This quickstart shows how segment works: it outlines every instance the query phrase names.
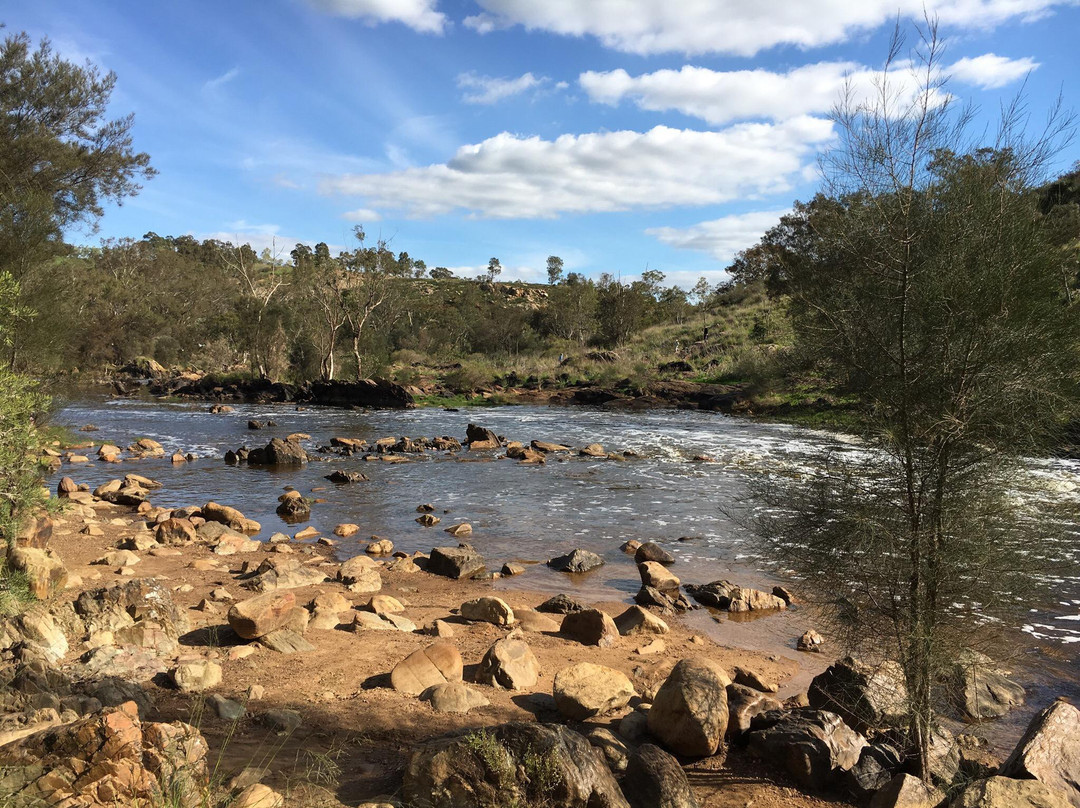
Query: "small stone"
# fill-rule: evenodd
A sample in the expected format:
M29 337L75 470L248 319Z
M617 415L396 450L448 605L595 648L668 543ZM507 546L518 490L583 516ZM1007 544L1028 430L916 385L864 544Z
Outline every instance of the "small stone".
M175 685L183 692L189 693L200 692L216 687L222 681L222 669L218 663L207 660L182 663L172 670L171 677Z

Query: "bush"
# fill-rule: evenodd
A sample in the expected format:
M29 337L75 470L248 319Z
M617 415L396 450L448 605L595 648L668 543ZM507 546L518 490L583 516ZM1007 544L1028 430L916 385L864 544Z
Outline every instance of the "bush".
M37 454L40 447L35 422L48 405L48 399L38 390L36 382L26 377L0 369L0 534L10 546L28 514L41 501L40 488L43 470Z

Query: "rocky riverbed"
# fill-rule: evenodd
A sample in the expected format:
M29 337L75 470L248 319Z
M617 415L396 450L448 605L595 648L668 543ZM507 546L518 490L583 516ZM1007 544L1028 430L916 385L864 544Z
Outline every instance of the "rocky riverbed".
M641 579L633 600L582 597L570 584L603 559L581 548L548 560L571 594L499 586L522 571L522 564L479 552L471 523L434 524L427 552L395 550L392 537L369 537L363 513L329 531L301 527L260 540L264 527L227 503L213 501L166 507L153 504L164 491L136 460L166 453L152 438L123 447L106 445L86 450L96 466L128 472L94 487L78 482L78 462L55 484L64 512L29 531L10 560L28 572L43 603L3 624L4 717L0 722L0 784L12 805L101 806L152 802L163 786L189 795L179 804L196 805L199 793L249 808L277 805L365 805L739 806L897 805L938 805L944 798L905 778L902 733L896 717L904 695L896 669L831 658L814 634L787 639L813 650L795 655L743 648L698 630L702 604L733 614L783 615L795 592L756 589L722 581L682 588L683 565L661 545L629 541L621 548ZM1000 763L980 742L941 732L935 751L935 782L958 792L967 780L981 781L958 805L1075 805L1080 713L1062 701L1037 717L1031 736L993 779ZM1005 708L1024 696L972 663L976 709L988 692ZM497 436L478 429L465 435L480 451L507 451ZM416 521L439 519L431 503L401 503ZM296 508L297 492L285 492L279 505ZM528 448L543 455L563 450L543 443ZM341 551L359 535L366 550Z

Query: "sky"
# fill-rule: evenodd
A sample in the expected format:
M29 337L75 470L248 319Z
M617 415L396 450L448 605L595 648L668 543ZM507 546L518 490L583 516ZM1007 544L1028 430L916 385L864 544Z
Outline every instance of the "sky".
M897 21L912 45L925 12L939 20L950 95L977 108L976 128L992 129L1002 106L1022 90L1035 126L1061 94L1067 107L1080 110L1080 0L187 0L178 3L137 0L0 0L0 22L37 40L47 36L61 56L118 74L110 110L116 116L134 113L133 141L159 172L136 197L108 208L96 232L69 233L70 242L95 244L102 238L192 234L269 248L285 259L297 242L327 242L333 251L354 248L353 225L415 258L471 278L498 256L505 279L544 280L546 256L560 255L568 271L633 279L646 269L659 269L672 282L689 288L702 275L717 283L735 252L751 245L797 200L810 199L819 185L818 156L836 142L829 114L844 85L866 92L883 66ZM1058 156L1062 172L1080 160L1080 143L1074 142Z

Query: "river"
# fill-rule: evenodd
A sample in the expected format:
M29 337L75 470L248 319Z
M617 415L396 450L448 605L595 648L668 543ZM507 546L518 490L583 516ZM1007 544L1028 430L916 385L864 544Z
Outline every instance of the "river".
M607 563L596 572L572 578L532 562L524 576L498 581L497 586L566 593L592 600L630 599L640 586L635 564L618 549L628 539L659 541L677 558L674 570L685 583L702 583L721 578L766 589L783 578L755 553L747 530L724 514L745 501L749 476L811 464L822 449L858 451L858 446L831 434L793 426L693 411L669 410L635 411L535 406L491 408L358 411L273 405L236 405L233 414L209 414L208 405L132 399L71 401L54 420L75 429L91 423L100 429L86 438L125 446L144 436L161 442L168 452L195 453L197 461L174 466L167 457L118 466L96 462L63 470L91 487L132 470L165 484L151 499L162 507L200 505L211 499L236 507L264 525L260 538L310 525L329 537L337 523L357 522L365 539L372 534L390 538L398 551L424 551L453 542L440 528L462 520L473 524L471 541L495 569L504 561L541 562L579 546L599 553ZM543 466L518 465L514 461L435 453L399 465L328 456L301 469L274 470L225 465L226 450L261 445L297 431L312 436L303 444L313 453L333 437L450 436L462 439L471 421L516 441L544 440L578 446L599 442L610 452L634 454L621 462L562 457ZM1080 697L1080 572L1049 579L1045 602L1033 604L1028 621L1011 629L1025 651L1019 679L1029 688L1028 705L994 727L985 724L979 733L1003 742L1017 733L1031 713L1060 694ZM762 619L741 622L699 610L689 620L722 643L778 650L795 659L794 640L810 623L810 614L798 608ZM1080 512L1080 461L1040 460L1028 464L1042 492L1032 506L1059 520ZM286 525L275 513L278 495L288 486L321 500L303 525ZM370 481L336 487L322 478L336 469L363 471ZM1080 543L1080 523L1070 522L1058 555L1069 562ZM431 502L443 524L429 529L416 524L416 506ZM340 556L354 555L364 545L344 538L337 547ZM275 420L278 426L251 432L247 420ZM694 462L702 454L711 462Z

